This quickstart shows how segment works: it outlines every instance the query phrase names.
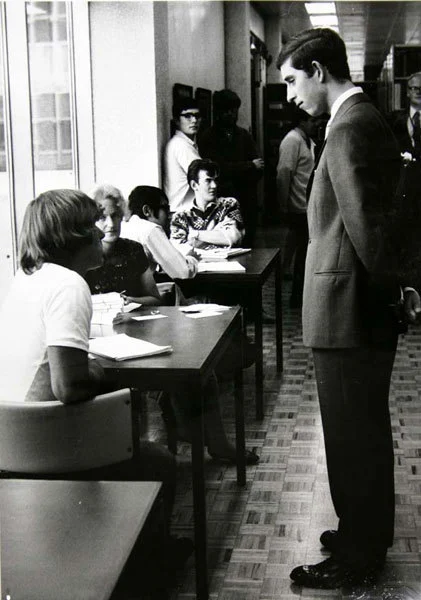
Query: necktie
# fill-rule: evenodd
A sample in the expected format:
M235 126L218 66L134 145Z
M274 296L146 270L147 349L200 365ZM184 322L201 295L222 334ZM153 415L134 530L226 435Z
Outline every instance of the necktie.
M421 135L420 116L420 112L416 111L413 116L412 122L413 124L413 134L414 152L415 158L420 159L421 157Z

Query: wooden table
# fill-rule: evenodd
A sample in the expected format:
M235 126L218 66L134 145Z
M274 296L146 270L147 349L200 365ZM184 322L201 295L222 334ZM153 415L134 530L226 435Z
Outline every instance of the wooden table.
M279 248L256 248L245 254L231 258L245 267L245 272L216 272L200 273L192 280L181 282L182 290L191 295L202 293L218 295L218 300L228 302L224 298L224 292L227 298L234 296L237 302L247 310L254 320L256 352L255 371L256 399L256 418L260 420L264 417L263 404L263 331L262 312L263 308L262 295L263 285L271 274L275 274L275 309L276 363L278 372L283 371L282 326L282 297L281 254Z
M173 353L119 362L97 358L104 368L111 371L121 385L144 390L158 389L168 392L181 391L185 392L186 400L196 410L192 426L192 459L196 570L196 583L197 597L201 600L208 599L207 548L204 462L203 393L205 384L231 344L239 341L242 330L242 316L240 307L233 307L219 316L197 319L189 318L176 307L159 307L160 313L165 314L168 318L138 322L132 321L114 327L115 332L128 334L161 345L173 345ZM235 406L237 465L237 481L239 485L246 485L245 466L245 445L242 372L239 368L235 374Z
M20 480L0 480L1 522L1 598L15 600L108 600L160 490L161 482L99 482Z

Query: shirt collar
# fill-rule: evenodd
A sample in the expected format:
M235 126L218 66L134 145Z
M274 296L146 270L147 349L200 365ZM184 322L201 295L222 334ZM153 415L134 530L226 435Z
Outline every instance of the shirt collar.
M421 114L421 109L415 108L417 107L410 106L409 115L412 121L415 113L418 112Z
M183 131L177 130L176 131L174 135L181 138L185 141L186 141L191 145L195 147L197 147L196 142L196 140L193 140L182 132Z
M207 213L211 210L216 206L216 200L212 200L208 202L204 211L201 210L198 206L195 198L194 197L193 201L192 210L193 208L195 212L201 214L199 215L203 215Z
M363 93L363 89L358 86L354 86L343 93L336 99L332 105L330 116L330 118L327 123L326 127L326 131L325 138L326 138L331 125L334 118L342 104L349 98L356 94Z
M354 95L359 93L363 93L363 89L358 86L354 86L343 93L335 100L332 106L330 117L330 122L334 118L340 107L348 98Z

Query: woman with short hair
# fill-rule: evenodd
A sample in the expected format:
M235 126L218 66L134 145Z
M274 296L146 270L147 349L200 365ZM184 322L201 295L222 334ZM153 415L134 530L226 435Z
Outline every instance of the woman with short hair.
M156 284L142 245L134 241L120 238L121 224L125 210L125 201L119 189L108 184L97 185L91 194L100 210L96 225L103 233L102 244L104 261L102 266L86 276L92 294L112 292L120 292L125 302L135 302L145 305L157 305L161 303L161 297Z

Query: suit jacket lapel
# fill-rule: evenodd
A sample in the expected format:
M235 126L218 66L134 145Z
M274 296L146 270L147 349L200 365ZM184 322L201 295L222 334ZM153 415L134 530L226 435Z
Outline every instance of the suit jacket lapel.
M341 115L350 107L357 103L362 102L370 102L369 98L366 94L358 93L346 99L344 103L340 107L333 120L330 127L330 131L337 121L340 120ZM310 176L306 191L306 198L308 203L310 196L314 178L315 173L327 141L326 137L315 162L314 167Z

